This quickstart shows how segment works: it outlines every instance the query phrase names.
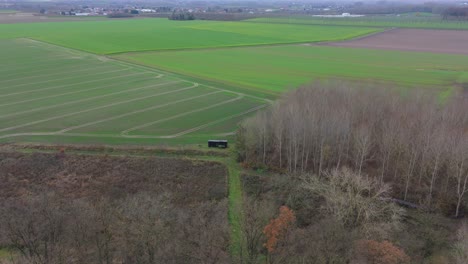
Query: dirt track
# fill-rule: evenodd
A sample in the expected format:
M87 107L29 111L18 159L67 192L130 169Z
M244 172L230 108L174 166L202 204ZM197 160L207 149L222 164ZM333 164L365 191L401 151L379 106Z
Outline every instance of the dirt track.
M365 37L342 42L327 43L323 45L346 47L395 50L428 52L460 54L468 55L468 31L456 30L438 30L416 29L395 29Z

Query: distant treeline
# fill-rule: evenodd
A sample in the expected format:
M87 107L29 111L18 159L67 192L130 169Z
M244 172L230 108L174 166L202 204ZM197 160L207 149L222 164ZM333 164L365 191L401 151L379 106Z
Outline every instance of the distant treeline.
M178 12L173 12L167 17L171 20L206 20L229 21L236 21L254 18L258 17L259 15L244 13L200 13ZM156 17L161 17L161 15L149 15Z
M173 12L169 17L170 20L195 20L195 17L193 13L187 12Z
M130 13L113 13L106 16L109 18L129 18L134 17L134 15Z
M459 19L468 20L468 7L458 7L454 8L450 8L444 11L443 14L443 18L446 19L454 18Z

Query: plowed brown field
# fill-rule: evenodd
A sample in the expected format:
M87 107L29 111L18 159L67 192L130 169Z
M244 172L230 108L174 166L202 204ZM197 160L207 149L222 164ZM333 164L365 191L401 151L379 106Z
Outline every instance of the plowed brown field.
M392 50L415 51L425 52L444 53L461 54L468 55L468 31L458 30L438 30L416 29L395 29L352 40L340 42L327 43L326 45L334 46L359 48L382 49Z

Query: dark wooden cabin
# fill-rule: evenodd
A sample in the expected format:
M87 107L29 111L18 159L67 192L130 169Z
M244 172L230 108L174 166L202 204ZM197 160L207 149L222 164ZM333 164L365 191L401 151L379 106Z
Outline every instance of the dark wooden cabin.
M213 148L227 148L228 146L228 141L226 140L208 140L208 147Z

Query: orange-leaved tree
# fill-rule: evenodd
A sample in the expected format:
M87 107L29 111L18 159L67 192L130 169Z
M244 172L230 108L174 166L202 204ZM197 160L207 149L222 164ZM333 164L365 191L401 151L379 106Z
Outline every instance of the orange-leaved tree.
M264 228L263 232L267 239L266 243L264 245L267 249L269 253L273 253L277 245L280 240L285 234L288 229L295 221L295 214L291 209L286 206L281 206L279 216L276 218L271 220L268 225Z
M410 259L403 250L397 247L388 241L379 242L374 240L358 240L356 243L357 256L358 255L366 260L366 263L373 264L394 264L409 263Z

